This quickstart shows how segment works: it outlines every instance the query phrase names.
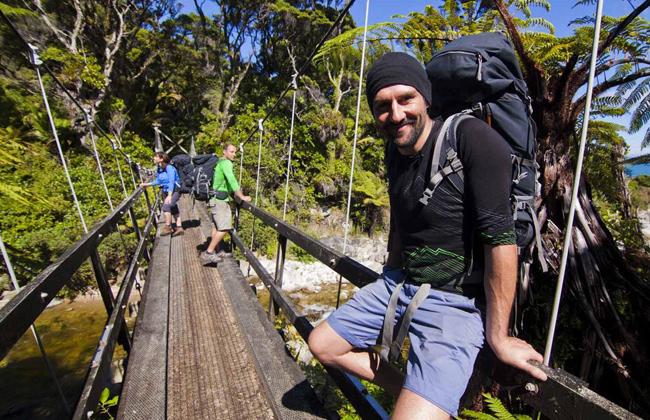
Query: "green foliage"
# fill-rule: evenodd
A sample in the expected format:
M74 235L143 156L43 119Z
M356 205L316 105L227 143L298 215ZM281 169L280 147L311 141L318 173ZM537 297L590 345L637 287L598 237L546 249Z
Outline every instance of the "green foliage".
M84 52L75 54L64 49L51 46L44 50L40 55L42 60L47 63L60 67L58 77L66 84L70 86L79 79L88 86L97 89L105 87L106 81L101 68L95 57Z
M650 176L646 175L640 175L630 180L628 185L629 191L630 189L631 200L634 207L641 210L646 210L650 209Z
M483 396L490 413L478 412L466 409L462 410L460 417L462 419L487 420L532 420L530 416L519 414L511 414L508 410L498 398L493 396L489 393L484 393Z
M110 391L108 388L104 388L101 393L96 410L98 412L92 418L106 418L112 420L115 418L114 414L114 409L117 405L119 400L119 395L115 395L114 397L110 398Z

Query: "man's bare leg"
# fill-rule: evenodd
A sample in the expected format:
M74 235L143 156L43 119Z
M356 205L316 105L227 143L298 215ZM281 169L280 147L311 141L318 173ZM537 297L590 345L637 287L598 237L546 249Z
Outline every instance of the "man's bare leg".
M223 239L228 232L229 231L218 231L214 225L213 223L211 233L211 240L207 250L208 253L213 253L218 245Z
M450 415L438 407L417 394L407 389L402 389L400 393L394 410L391 419L396 420L446 420L450 419Z
M343 370L363 379L371 381L383 388L395 397L399 396L404 379L402 374L390 365L382 363L378 355L370 351L356 350L344 339L337 334L325 320L315 328L310 335L308 342L310 351L323 364Z

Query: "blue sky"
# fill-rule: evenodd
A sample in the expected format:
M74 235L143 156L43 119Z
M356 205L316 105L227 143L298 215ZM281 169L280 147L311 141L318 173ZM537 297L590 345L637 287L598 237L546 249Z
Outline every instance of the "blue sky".
M590 5L573 7L574 1L570 0L550 0L552 6L549 12L542 8L533 8L533 16L542 17L548 20L555 26L556 34L562 36L570 34L572 30L568 23L577 18L588 15L595 16L595 5ZM369 10L369 24L394 20L392 16L400 14L407 14L412 11L422 11L426 5L431 4L438 7L443 1L419 0L371 0ZM633 5L640 4L641 0L604 0L604 14L617 17L629 14ZM633 156L641 153L640 145L646 126L641 131L634 134L622 133L630 147L629 155ZM351 9L351 13L357 25L363 25L366 0L357 0ZM181 3L183 12L195 12L193 0L182 0ZM628 125L629 117L623 117L612 121L624 125ZM207 0L205 8L206 13L214 12L215 8L210 8L211 1ZM650 19L650 14L647 10L643 15L646 19ZM643 150L645 154L650 152L650 147Z

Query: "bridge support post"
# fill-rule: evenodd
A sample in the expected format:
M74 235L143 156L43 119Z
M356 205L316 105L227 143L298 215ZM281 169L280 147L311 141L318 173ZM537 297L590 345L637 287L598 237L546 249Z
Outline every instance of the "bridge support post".
M109 283L97 249L95 249L90 255L91 261L97 282L98 288L102 297L103 302L107 312L109 318L113 310L115 303L115 299L110 288L110 284ZM119 338L119 342L127 352L130 352L131 346L131 339L125 322L122 322Z
M282 287L283 273L284 269L284 265L286 257L287 239L284 235L278 234L278 250L276 256L275 276L274 283L280 290ZM272 294L270 296L268 314L270 321L274 322L275 317L278 313L278 308L275 307L273 299Z

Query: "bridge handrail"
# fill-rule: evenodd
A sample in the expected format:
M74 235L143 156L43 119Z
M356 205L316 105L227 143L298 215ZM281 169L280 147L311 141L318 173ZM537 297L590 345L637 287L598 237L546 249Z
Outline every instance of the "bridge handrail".
M106 377L110 371L110 365L120 329L120 325L122 321L134 283L139 265L139 260L145 253L149 233L154 224L155 211L151 211L148 217L137 246L133 254L128 268L121 283L115 303L107 321L90 365L90 370L86 378L82 392L72 419L87 419L98 404L102 390L102 379ZM157 208L160 197L158 197L153 207Z
M583 381L560 369L538 365L549 376L546 382L538 382L522 374L523 381L514 390L525 402L551 419L571 418L602 419L641 419L639 417L590 390ZM238 207L246 210L277 232L283 260L287 239L330 267L357 287L361 287L378 278L379 274L317 240L303 233L267 212L251 204L236 198ZM276 282L262 266L252 252L246 248L239 236L234 232L233 241L246 257L260 278L269 289L271 296L306 341L313 327L309 321L297 311L294 305L282 290L281 274L276 273ZM334 369L326 369L357 410L370 410L374 408L372 402L356 399L356 391L351 389L360 386L359 393L367 395L367 391L356 378ZM283 262L275 266L279 271L282 267Z
M310 321L303 316L284 292L279 285L276 285L273 278L250 250L246 246L236 232L232 231L231 237L234 243L246 257L252 267L269 291L272 299L282 310L286 318L296 329L305 342L314 328ZM365 388L357 378L341 371L325 366L327 371L346 397L364 419L388 419L388 415L378 402L370 396Z
M374 281L381 275L353 259L347 256L302 232L294 227L248 202L244 202L238 199L238 203L240 207L249 211L256 217L275 230L282 236L286 238L332 269L332 270L341 275L357 287L362 287Z
M45 309L74 273L89 257L94 260L98 258L97 247L117 225L126 212L132 212L132 206L144 190L138 188L115 208L115 210L93 226L90 230L64 252L60 257L41 272L30 282L10 301L0 309L0 361L4 358L8 352ZM96 274L100 290L106 304L107 291L109 295L111 290L105 290L107 286L96 269Z

